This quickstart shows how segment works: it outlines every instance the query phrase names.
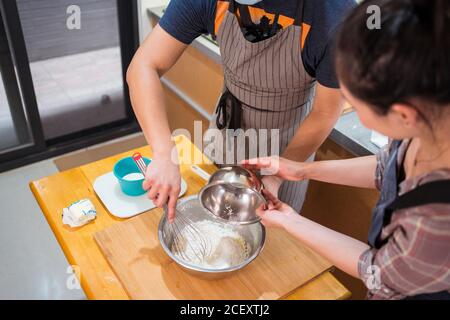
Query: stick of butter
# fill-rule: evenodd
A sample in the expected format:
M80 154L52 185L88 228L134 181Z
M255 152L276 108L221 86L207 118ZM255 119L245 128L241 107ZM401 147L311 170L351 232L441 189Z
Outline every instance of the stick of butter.
M88 223L96 218L97 213L95 207L92 202L88 199L83 199L72 204L67 208L63 208L62 218L63 224L68 225L73 228L82 226Z

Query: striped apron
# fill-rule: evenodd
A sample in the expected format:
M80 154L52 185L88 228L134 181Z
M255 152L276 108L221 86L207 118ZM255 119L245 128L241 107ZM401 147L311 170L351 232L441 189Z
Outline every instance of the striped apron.
M302 60L301 51L309 26L303 24L303 1L299 1L297 17L290 22L288 17L283 17L283 22L288 24L285 28L266 40L258 42L250 42L244 36L238 16L242 16L241 8L233 1L217 1L222 6L217 10L216 25L219 19L220 25L215 35L220 47L225 81L225 88L211 123L210 128L220 129L224 131L222 145L225 146L222 164L229 165L239 163L240 159L227 162L226 153L243 145L237 140L237 135L231 135L227 129L240 129L244 131L248 129L279 129L279 138L277 150L271 151L273 142L268 134L268 141L259 141L259 144L245 145L245 157L264 156L258 153L258 145L266 143L269 155L282 155L299 127L310 112L315 94L315 81L305 70ZM308 182L284 182L279 191L278 197L299 212L302 209ZM313 154L308 161L313 161ZM206 140L205 146L209 145Z

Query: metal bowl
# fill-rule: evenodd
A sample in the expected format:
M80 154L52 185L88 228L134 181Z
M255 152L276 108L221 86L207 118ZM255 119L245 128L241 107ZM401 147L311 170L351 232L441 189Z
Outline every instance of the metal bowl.
M226 183L252 189L257 191L261 191L263 187L262 181L251 171L239 166L232 166L226 167L220 169L211 175L208 184L222 183Z
M229 224L238 225L248 225L256 223L260 221L260 217L256 214L256 210L262 205L268 204L260 192L253 189L236 184L225 183L219 182L215 182L204 187L199 194L199 200L204 208L218 219Z
M233 166L220 169L210 177L208 184L200 191L199 196L200 202L206 210L222 221L233 224L252 224L260 221L260 219L256 214L256 209L263 204L267 204L261 192L264 186L261 180L251 171L239 166Z
M185 271L197 277L208 280L220 279L231 276L248 265L259 255L265 244L266 232L264 226L259 223L246 226L231 226L234 231L238 232L249 245L251 250L248 258L242 263L229 268L221 269L211 269L192 264L179 258L172 253L171 249L173 241L173 236L165 214L160 221L158 228L158 235L160 243L167 255ZM180 200L177 205L178 214L183 214L194 222L198 221L209 220L217 223L218 221L204 210L198 200L197 194Z

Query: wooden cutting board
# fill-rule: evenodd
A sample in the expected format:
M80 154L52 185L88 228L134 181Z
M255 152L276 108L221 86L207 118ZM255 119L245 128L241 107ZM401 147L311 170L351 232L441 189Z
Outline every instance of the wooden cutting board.
M157 228L162 212L158 209L133 218L125 222L117 224L95 234L95 239L101 250L132 299L183 299L187 300L196 299L221 299L225 300L246 299L278 299L287 295L299 287L331 268L331 264L301 244L282 230L268 229L267 234L266 245L260 256L244 269L231 277L225 279L212 281L202 280L190 275L185 272L167 256L159 244L157 233Z

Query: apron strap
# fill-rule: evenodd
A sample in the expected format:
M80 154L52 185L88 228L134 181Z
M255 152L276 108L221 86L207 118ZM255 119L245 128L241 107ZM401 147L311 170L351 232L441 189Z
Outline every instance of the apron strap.
M278 29L278 25L280 14L278 13L276 13L274 19L274 20L271 31L271 35L275 35L277 33Z
M371 246L378 248L380 244L379 237L384 226L386 213L386 207L398 197L399 174L400 168L397 168L399 149L403 141L395 140L390 144L389 157L384 170L383 179L380 198L376 206L373 211L371 225L369 232L368 241Z
M442 180L438 181L435 181L422 185L415 189L399 197L386 208L385 223L389 223L394 212L394 211L429 204L450 204L450 180ZM450 293L447 291L430 293L407 297L405 300L450 300Z
M440 181L435 181L424 184L409 192L399 197L390 204L387 208L388 210L392 211L414 207L422 205L431 204L435 203L438 204L450 204L450 180L438 180Z
M239 21L241 25L242 26L240 27L245 26L247 27L252 25L253 23L249 9L247 5L242 5L238 3L237 4L235 0L230 0L229 7L229 12L237 16L238 9L239 11L240 17Z
M230 1L229 10L229 11L235 15L237 15L237 11L239 10L240 17L239 21L241 25L241 27L247 27L254 26L255 24L252 19L248 5L242 5L238 3L237 3L233 0L234 1ZM274 19L270 33L272 34L270 35L274 35L277 33L278 29L278 24L280 16L280 14L276 13L274 17Z
M216 125L219 130L227 129L231 129L236 130L241 128L242 124L242 103L227 89L222 95L219 101L218 106L216 112ZM228 119L227 108L229 104L231 109L230 119Z
M242 26L247 27L251 26L255 23L253 23L249 9L249 7L245 5L242 5L238 4L239 11L240 17L240 21L242 25Z
M237 5L238 5L234 0L230 0L229 3L228 11L233 14L236 14L237 10Z
M304 8L305 0L299 0L297 6L297 12L296 17L294 23L294 25L299 26L301 26L304 20Z
M424 184L407 193L398 197L386 207L383 219L383 225L385 226L389 224L392 218L394 212L398 210L421 206L431 204L450 204L450 180L438 180L440 181L435 181ZM379 245L384 245L387 241L387 239L379 243Z

